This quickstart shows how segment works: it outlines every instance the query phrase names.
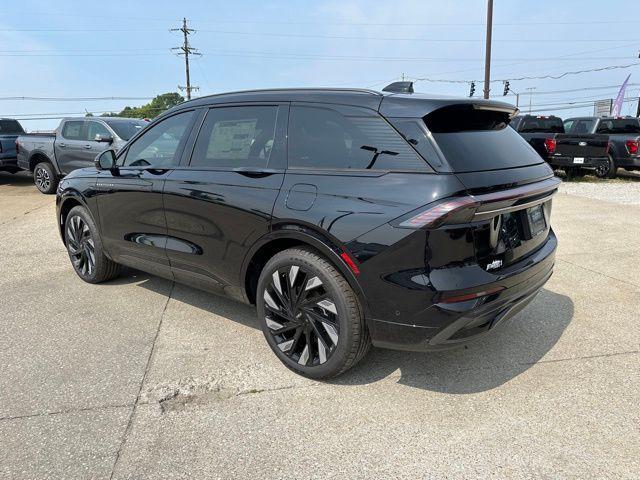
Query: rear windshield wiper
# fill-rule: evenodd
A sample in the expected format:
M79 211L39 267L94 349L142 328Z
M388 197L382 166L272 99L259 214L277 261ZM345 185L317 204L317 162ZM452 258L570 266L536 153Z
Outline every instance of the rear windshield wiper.
M374 147L366 145L362 145L360 148L367 151L373 152L374 154L369 164L364 168L371 169L381 154L385 154L394 156L399 154L397 152L386 150L379 150Z

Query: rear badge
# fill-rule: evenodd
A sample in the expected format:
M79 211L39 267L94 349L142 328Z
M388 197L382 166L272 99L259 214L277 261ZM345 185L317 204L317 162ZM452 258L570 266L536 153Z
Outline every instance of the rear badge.
M498 269L502 267L502 265L503 261L498 259L493 261L486 266L486 271Z

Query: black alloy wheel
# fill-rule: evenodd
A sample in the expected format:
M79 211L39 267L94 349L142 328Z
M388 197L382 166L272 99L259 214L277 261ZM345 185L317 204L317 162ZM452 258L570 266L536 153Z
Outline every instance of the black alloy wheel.
M116 277L120 271L120 265L109 259L104 253L99 233L91 216L83 206L77 206L71 209L65 220L64 229L65 244L74 270L81 279L89 283L100 283Z
M267 313L265 319L268 328L278 348L293 361L303 366L322 365L330 358L338 344L340 329L336 304L319 278L299 265L292 265L287 268L276 269L272 274L272 280L264 291L263 296Z
M276 355L287 367L300 374L316 379L333 377L347 370L363 358L370 346L370 339L359 302L353 290L345 278L329 261L314 250L303 248L293 248L279 253L269 260L261 272L258 284L256 303L260 322L268 343Z
M595 169L595 173L598 178L615 178L617 169L614 162L612 156L608 156L606 164L599 164Z
M67 221L66 231L67 247L74 269L83 277L90 277L94 275L96 267L95 242L92 238L89 227L79 215L75 215Z

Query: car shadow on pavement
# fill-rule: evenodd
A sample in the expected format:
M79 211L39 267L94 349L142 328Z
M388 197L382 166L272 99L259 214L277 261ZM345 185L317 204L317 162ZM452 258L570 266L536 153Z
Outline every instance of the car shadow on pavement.
M554 347L573 318L574 306L570 298L543 288L534 301L521 312L494 331L478 341L467 346L444 351L423 353L396 351L373 348L359 364L338 378L327 382L338 385L366 385L399 375L398 383L416 388L452 394L471 394L493 389L511 380L536 364ZM176 284L172 291L172 299L225 318L251 328L260 329L254 308L236 301L189 287ZM136 283L140 286L165 295L171 290L169 281L127 268L119 278L107 284L119 284Z
M0 185L9 185L17 187L30 187L35 188L32 175L28 172L24 171L13 174L8 172L0 171Z
M569 297L543 289L532 303L521 312L487 336L467 346L438 352L418 353L373 349L359 365L336 379L334 383L345 385L370 384L400 372L398 383L417 388L452 394L468 394L491 390L513 379L540 361L558 341L573 318L574 305Z

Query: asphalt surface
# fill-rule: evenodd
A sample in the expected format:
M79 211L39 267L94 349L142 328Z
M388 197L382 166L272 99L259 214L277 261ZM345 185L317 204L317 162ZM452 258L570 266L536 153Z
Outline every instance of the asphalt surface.
M556 273L535 301L496 334L464 349L428 355L374 350L356 368L331 383L312 382L283 368L266 345L251 307L130 270L114 282L96 286L83 283L73 271L55 228L54 198L39 194L27 176L0 175L0 479L302 478L638 478L640 473L640 272L640 207L561 193L555 198L552 222L560 240Z

